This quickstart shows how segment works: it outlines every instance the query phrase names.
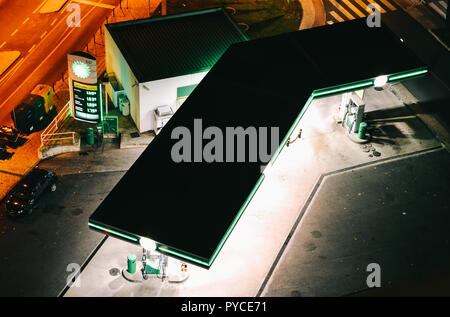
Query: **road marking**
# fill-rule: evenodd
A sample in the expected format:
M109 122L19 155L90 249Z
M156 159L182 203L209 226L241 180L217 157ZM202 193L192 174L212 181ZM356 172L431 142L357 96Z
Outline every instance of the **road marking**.
M331 16L335 18L338 22L342 22L345 20L334 11L330 11Z
M1 49L6 43L6 41L4 41L0 46Z
M330 0L331 4L337 8L340 11L349 19L352 20L356 18L351 14L335 0Z
M386 13L386 10L379 5L378 3L373 0L367 0L369 3L374 4L376 8L378 8L381 13Z
M11 34L10 36L14 36L18 31L18 29L15 29Z
M33 11L33 15L34 14L45 4L47 0L45 0Z
M27 51L30 52L35 48L36 44L32 44L34 45Z
M355 0L362 8L370 14L374 13L369 9L367 8L367 4L366 4L361 0Z
M30 18L28 16L22 23L23 25L28 22Z
M32 77L37 70L49 59L52 55L64 42L71 34L76 28L68 28L69 30L68 34L65 36L47 56L44 60L42 60L40 64L36 67L34 69L24 81L10 94L9 94L8 98L4 100L2 104L0 105L0 109L6 104L25 83L27 83L28 79L28 78ZM91 12L96 8L94 6L92 9L87 12L87 14L83 16L80 22L81 22L88 17ZM41 42L43 41L39 42L38 46L44 42ZM21 61L24 62L25 58ZM102 2L103 0L99 1ZM29 54L27 57L30 56Z
M360 17L365 17L365 14L364 14L358 9L348 0L343 0L344 3L354 12Z
M381 2L387 6L390 10L394 11L396 10L396 6L395 8L388 0L381 0Z
M52 26L56 23L57 19L56 17L52 22L51 25Z
M437 6L434 3L430 2L429 5L432 9L436 11L439 15L445 19L446 18L446 14Z
M447 3L443 1L439 1L440 4L443 8L447 10L448 5L447 4Z
M75 2L91 5L99 7L101 7L109 9L114 9L115 7L116 6L105 4L101 4L93 1L83 0L72 0Z
M40 37L41 40L47 33L47 31L45 31Z

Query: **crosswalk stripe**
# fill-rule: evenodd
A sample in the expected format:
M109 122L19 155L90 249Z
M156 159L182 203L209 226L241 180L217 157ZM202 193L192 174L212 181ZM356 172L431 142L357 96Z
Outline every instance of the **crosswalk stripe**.
M394 11L396 10L396 6L395 8L388 0L381 0L381 2L387 6L390 10Z
M355 0L362 8L370 14L374 13L373 12L367 8L367 4L365 3L361 0Z
M343 18L338 15L335 11L330 11L330 15L335 18L338 22L343 22L344 20Z
M433 9L441 16L445 19L446 17L446 15L438 6L431 2L430 4L429 2L429 6L433 8L431 9Z
M360 17L365 17L365 14L364 14L358 9L348 0L343 0L344 3L354 12Z
M447 4L445 1L439 1L440 5L445 9L447 10L448 5Z
M352 15L343 7L335 0L330 0L330 3L335 7L348 18L351 20L356 18Z
M386 10L382 7L376 2L373 0L367 0L367 2L374 4L375 4L375 7L379 8L380 12L382 13L386 13Z

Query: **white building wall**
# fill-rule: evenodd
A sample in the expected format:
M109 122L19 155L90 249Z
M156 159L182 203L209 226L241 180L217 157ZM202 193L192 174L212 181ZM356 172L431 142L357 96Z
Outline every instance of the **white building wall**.
M107 72L114 72L119 81L122 85L127 96L130 102L130 114L138 129L141 131L140 125L139 96L139 86L136 78L122 54L106 28L105 29L105 48L106 54L105 63ZM110 90L108 93L112 99Z
M175 113L176 108L177 92L177 88L180 87L201 83L200 82L208 72L204 72L158 80L148 82L139 84L140 110L140 121L138 125L140 132L146 132L144 131L154 130L154 111L158 106L169 105Z

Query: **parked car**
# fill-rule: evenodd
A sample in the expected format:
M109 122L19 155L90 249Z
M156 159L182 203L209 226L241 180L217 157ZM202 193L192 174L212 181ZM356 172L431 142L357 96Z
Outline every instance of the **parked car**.
M6 211L11 216L19 216L25 213L30 214L33 210L38 199L39 199L48 191L56 191L56 186L57 178L54 172L42 169L36 168L29 173L11 190L6 199Z
M19 136L19 131L11 127L9 127L4 125L0 127L0 139L13 142L16 142Z

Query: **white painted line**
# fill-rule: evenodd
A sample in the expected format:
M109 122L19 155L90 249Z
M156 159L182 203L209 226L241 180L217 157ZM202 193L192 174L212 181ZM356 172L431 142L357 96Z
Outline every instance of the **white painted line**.
M0 46L1 49L6 43L6 41L4 41Z
M368 0L366 1L372 4L374 4L375 7L379 9L378 10L382 13L386 13L386 10L379 5L378 3L373 0Z
M365 17L365 14L363 13L355 6L348 0L342 0L350 9L360 17Z
M387 0L380 0L383 4L387 6L390 10L394 11L397 9Z
M372 11L368 9L368 5L366 4L361 0L355 0L360 6L361 7L367 12L370 14L374 13Z
M18 29L15 29L11 34L10 36L14 36L18 31Z
M443 8L447 10L448 5L447 4L445 1L439 1L439 3Z
M446 18L446 14L438 7L433 3L431 2L430 1L429 6L445 19Z
M34 14L45 4L47 0L45 0L33 11L33 15Z
M342 6L335 0L330 0L330 3L336 8L349 19L352 20L356 18L350 13Z
M34 49L36 45L34 43L33 45L28 51L29 53Z
M52 22L51 25L52 26L56 23L57 19L56 17Z
M46 31L40 36L41 40L47 33L47 31Z
M339 22L343 22L344 20L343 18L334 11L330 11L330 14Z
M27 23L30 18L28 17L22 22L23 26L26 22Z

